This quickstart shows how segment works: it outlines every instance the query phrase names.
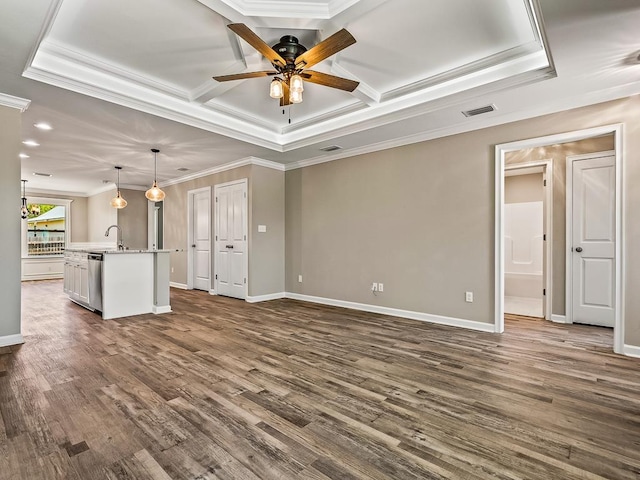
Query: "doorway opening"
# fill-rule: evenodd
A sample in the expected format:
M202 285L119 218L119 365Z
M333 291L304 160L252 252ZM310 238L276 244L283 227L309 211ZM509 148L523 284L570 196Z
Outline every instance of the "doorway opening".
M569 273L575 263L584 262L574 256L583 254L581 250L575 250L574 239L567 224L574 215L573 209L566 211L565 206L565 191L567 170L564 164L572 164L571 157L580 154L611 150L612 167L607 174L614 192L611 198L612 210L610 221L612 229L610 268L610 289L613 323L613 350L617 353L624 353L624 286L622 282L624 261L622 248L623 214L622 207L623 189L623 128L622 123L497 145L495 151L495 206L495 305L494 330L501 334L504 330L505 300L505 222L507 213L505 207L505 173L514 164L553 158L553 169L547 168L547 180L551 179L556 183L552 193L552 213L546 234L554 233L554 240L550 246L549 267L546 276L547 310L544 314L549 320L560 323L574 323L573 297L577 294L575 290L570 290ZM587 143L604 144L609 142L609 147L585 150L570 148ZM603 270L602 261L593 262L592 277ZM551 155L556 149L564 155L560 157ZM567 204L572 203L566 197Z
M553 171L553 160L545 160L506 165L505 170L504 214L505 231L504 244L505 248L504 275L505 295L504 299L505 313L540 318L550 319L552 290L551 264L553 239L551 226L553 213L552 206L553 178L547 173Z

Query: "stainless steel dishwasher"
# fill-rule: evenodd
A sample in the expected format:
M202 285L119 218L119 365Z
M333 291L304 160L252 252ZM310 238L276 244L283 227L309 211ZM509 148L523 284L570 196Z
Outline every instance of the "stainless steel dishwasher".
M88 253L88 293L89 307L97 311L102 311L102 270L103 254L99 253Z

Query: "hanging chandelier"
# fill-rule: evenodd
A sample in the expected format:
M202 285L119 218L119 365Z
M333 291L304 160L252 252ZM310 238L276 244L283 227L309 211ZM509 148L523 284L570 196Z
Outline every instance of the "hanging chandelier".
M150 201L156 202L160 202L164 200L165 196L165 192L160 189L157 184L157 154L160 150L152 147L151 151L154 155L154 179L152 187L145 192L146 198Z
M119 178L120 170L123 168L119 166L114 166L117 171L117 195L110 202L113 207L117 209L121 209L126 207L127 202L121 195L120 189Z
M27 180L20 180L23 184L21 203L21 208L20 210L22 219L27 219L29 214L28 208L27 207L26 188L26 184Z

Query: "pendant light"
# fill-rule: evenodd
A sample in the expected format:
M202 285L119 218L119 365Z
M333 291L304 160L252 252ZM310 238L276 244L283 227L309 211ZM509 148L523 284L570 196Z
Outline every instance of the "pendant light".
M117 195L111 200L111 204L114 208L121 209L126 207L127 203L127 202L121 195L119 183L119 178L120 170L123 168L119 166L114 166L117 171Z
M154 155L154 181L152 187L146 191L145 195L148 200L155 202L159 202L163 201L165 197L165 193L158 187L157 182L157 153L159 153L159 149L152 148L151 151Z
M23 189L21 201L21 211L20 209L22 219L27 219L29 214L28 208L27 207L26 188L26 184L27 180L20 180L23 184Z

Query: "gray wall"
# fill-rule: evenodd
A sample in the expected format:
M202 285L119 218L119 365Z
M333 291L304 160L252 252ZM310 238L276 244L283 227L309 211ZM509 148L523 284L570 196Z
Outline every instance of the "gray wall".
M493 189L493 166L491 162L473 159L479 153L489 156L489 149L483 136L468 135L442 139L392 149L287 172L286 196L287 208L287 291L334 299L492 323L493 257ZM384 283L384 292L374 295L371 291L371 282ZM465 303L465 291L474 291L474 303ZM296 282L299 274L303 275L303 283Z
M178 252L171 252L171 266L173 270L170 281L187 285L187 255L188 223L187 219L188 205L188 191L244 178L250 178L250 166L246 166L235 169L169 186L163 188L166 194L164 202L164 248L182 250ZM213 272L213 260L212 258L211 272ZM214 225L214 221L212 217L212 232Z
M625 230L624 248L626 264L625 343L640 346L640 297L634 294L640 287L640 253L636 247L640 238L640 218L635 207L640 204L640 189L634 188L640 181L640 101L637 96L587 107L476 131L286 172L286 286L288 291L448 316L489 323L494 322L494 148L497 144L621 122L625 122ZM370 291L370 282L384 282L386 291L374 297ZM564 219L558 215L554 217L554 231L562 231ZM464 293L468 290L474 291L474 303L464 303ZM303 275L303 283L297 283L298 273ZM561 174L559 167L554 173L554 178Z
M2 171L0 178L0 205L3 205L6 214L3 221L2 248L0 248L0 303L2 307L0 315L0 338L11 335L17 335L21 333L21 305L20 301L21 261L21 219L19 214L21 193L20 172L20 161L19 156L21 136L21 114L19 110L0 106L0 163Z
M115 232L112 232L109 237L105 237L104 233L110 225L117 224L118 218L117 210L110 205L110 201L116 194L115 186L114 188L102 193L87 198L87 241L91 243L103 243L107 242L111 243L115 246L117 242Z
M529 174L509 176L505 176L504 186L505 190L504 195L504 200L505 204L512 203L517 203L538 202L544 200L544 196L543 177L542 173Z
M248 204L249 226L248 239L250 250L248 261L249 265L249 297L284 292L284 172L254 165L250 165L165 187L166 197L164 201L164 248L184 250L171 253L171 281L180 284L187 284L187 214L188 210L187 199L189 191L208 186L212 187L212 200L215 185L246 178L248 179ZM267 233L257 233L258 225L267 225ZM212 235L215 223L215 210L212 206ZM214 258L212 254L211 265L211 272L214 271Z
M250 189L251 193L250 201L249 268L249 295L253 296L284 292L285 262L285 197L284 172L253 165L251 171ZM258 233L258 225L265 225L268 230L263 233Z
M148 249L148 244L147 240L148 232L148 201L145 196L145 192L137 190L121 189L121 193L128 203L124 209L117 210L117 223L122 229L123 240L125 247L132 249Z

